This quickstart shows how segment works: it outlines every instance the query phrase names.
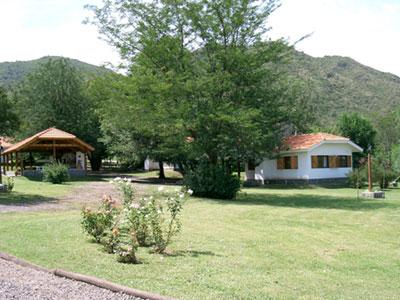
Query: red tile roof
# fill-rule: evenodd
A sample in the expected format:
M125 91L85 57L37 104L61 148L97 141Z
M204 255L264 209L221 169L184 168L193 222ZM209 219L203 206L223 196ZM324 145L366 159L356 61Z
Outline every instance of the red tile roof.
M283 150L307 150L320 143L324 141L349 141L349 139L344 137L331 134L327 133L313 133L311 134L305 134L290 136L283 141Z

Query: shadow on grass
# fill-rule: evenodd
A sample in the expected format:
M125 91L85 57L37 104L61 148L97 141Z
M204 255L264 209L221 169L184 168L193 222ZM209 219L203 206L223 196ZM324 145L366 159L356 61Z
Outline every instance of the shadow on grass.
M17 192L12 192L10 193L0 193L0 205L15 206L32 206L44 203L55 203L58 201L56 198L41 196L43 195L25 194Z
M108 181L111 179L106 176L98 174L90 174L90 175L79 177L70 177L70 179L65 183L72 182L89 182L104 181ZM24 176L27 180L37 182L42 182L43 180L44 179L40 176Z
M352 210L370 210L386 208L397 208L400 206L388 202L383 199L375 199L377 200L359 198L359 199L347 197L340 197L316 195L292 194L293 195L271 194L244 194L239 194L237 198L233 200L222 200L205 198L204 200L216 202L222 205L232 204L243 205L262 205L282 207L305 208L333 209Z
M211 251L206 251L188 250L177 250L170 253L163 254L166 256L175 257L183 256L194 257L194 258L202 256L217 256L221 257L222 256Z

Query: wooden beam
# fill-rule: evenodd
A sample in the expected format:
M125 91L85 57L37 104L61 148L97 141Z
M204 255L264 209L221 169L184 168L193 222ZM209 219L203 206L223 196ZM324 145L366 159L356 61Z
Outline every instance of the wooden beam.
M36 145L32 145L27 149L53 149L54 147L57 148L82 148L78 145L74 144L34 144Z

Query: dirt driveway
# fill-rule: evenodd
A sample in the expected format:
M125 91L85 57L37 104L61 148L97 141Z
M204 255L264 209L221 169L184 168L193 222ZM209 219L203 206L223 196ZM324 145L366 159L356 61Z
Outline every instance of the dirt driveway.
M90 181L76 187L68 194L59 198L50 199L26 202L27 203L21 202L13 204L0 204L0 213L13 212L19 212L64 209L80 209L84 206L92 207L97 206L104 195L110 195L119 202L120 198L120 194L113 184L111 184L107 181ZM138 197L155 188L156 185L138 183L134 183Z

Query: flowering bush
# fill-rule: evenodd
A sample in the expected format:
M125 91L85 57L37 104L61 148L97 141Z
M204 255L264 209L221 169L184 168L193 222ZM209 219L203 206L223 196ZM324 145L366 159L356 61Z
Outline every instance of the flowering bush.
M186 199L193 193L191 190L179 191L177 190L173 193L165 193L161 187L156 196L144 197L135 203L135 191L133 186L127 179L117 178L112 181L118 188L122 195L123 203L123 208L117 208L114 200L109 196L104 197L101 205L97 211L92 211L88 209L83 209L82 214L83 216L82 225L85 231L94 238L96 242L103 244L105 250L109 253L116 253L118 262L133 263L138 263L139 261L136 256L137 249L141 246L154 246L154 252L163 254L175 235L180 232L181 228L180 214L182 210L182 206Z
M154 198L151 199L148 204L149 218L149 224L152 230L152 234L154 243L154 250L158 253L164 253L171 241L173 236L180 232L181 228L181 222L179 216L183 204L189 195L193 193L190 189L187 191L181 192L177 191L175 194L167 195L166 208L165 209L162 201L158 201Z
M121 177L116 177L115 179L110 182L115 185L122 195L123 205L126 207L132 204L134 200L135 194L135 190L133 184L126 178L122 179Z
M139 245L136 235L136 232L133 227L127 211L121 222L118 227L116 235L117 235L117 244L115 248L115 252L117 255L117 261L125 263L137 263L139 262L136 256L136 251Z
M101 205L97 211L93 211L88 208L83 208L82 213L83 218L81 223L83 228L86 233L94 238L96 242L100 242L104 241L104 237L106 236L106 232L110 230L113 226L114 218L117 214L117 210L115 201L109 196L104 196Z

